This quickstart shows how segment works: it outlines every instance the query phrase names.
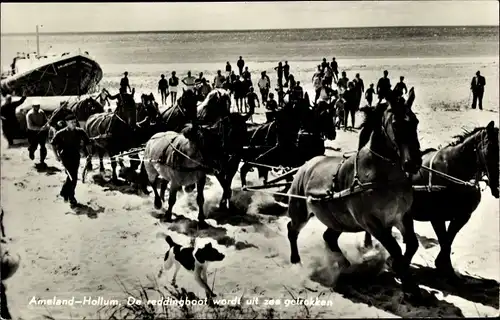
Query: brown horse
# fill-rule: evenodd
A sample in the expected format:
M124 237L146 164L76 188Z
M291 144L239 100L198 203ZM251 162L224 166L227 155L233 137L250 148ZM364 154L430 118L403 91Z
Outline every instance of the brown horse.
M420 295L420 290L410 277L408 257L402 255L401 249L391 233L391 229L394 225L403 233L405 240L417 239L413 229L413 221L410 216L405 215L413 201L412 186L407 174L417 173L421 165L420 148L417 131L418 120L408 104L401 100L390 98L386 103L378 105L370 117L376 117L372 121L377 124L372 133L368 144L350 158L322 156L315 157L303 165L296 174L289 192L289 207L288 212L291 220L288 224L288 237L291 248L291 264L300 263L297 241L299 233L311 216L315 215L328 228L322 236L331 250L342 255L337 242L342 232L356 232L367 231L379 240L393 258L393 269L401 279L405 291ZM344 256L344 265L350 264Z
M436 258L435 265L439 272L452 280L459 280L451 264L451 247L455 237L468 221L481 200L481 194L478 183L483 176L487 176L491 193L495 198L499 199L499 129L494 127L494 122L492 121L485 127L480 127L457 137L456 141L438 150L434 149L426 149L422 155L423 165L452 177L451 180L423 168L411 178L414 186L414 201L407 215L418 221L430 221L438 238L441 248L440 252ZM418 242L414 241L406 244L409 260L413 257L418 248ZM365 239L365 246L371 246L371 236L367 233ZM475 178L475 184L469 185L462 182L467 182ZM446 230L445 221L451 221Z
M118 99L118 106L114 113L101 113L92 115L87 121L84 128L89 137L93 142L95 148L98 152L100 164L100 171L104 172L103 156L107 152L111 160L112 172L112 180L117 181L116 166L116 157L119 153L130 149L136 147L145 142L154 134L149 127L149 122L147 118L142 120L133 127L129 124L129 117L131 112L135 112L136 104L133 97L134 91L130 94L121 94ZM118 161L121 167L125 166L120 158Z
M197 201L199 208L198 220L201 226L205 225L204 221L205 217L203 209L204 199L203 193L207 174L214 174L223 188L223 194L220 205L227 208L231 195L231 183L241 158L242 147L246 138L246 122L249 116L244 116L234 113L219 120L214 125L205 125L189 124L179 133L171 131L156 134L147 142L141 167L141 176L143 180L147 179L155 194L154 208L160 209L162 205L162 199L157 191L157 181L160 176L166 181L171 183L169 192L168 207L165 216L165 221L171 221L172 211L176 201L176 195L182 186L190 186L196 184L197 190ZM147 193L147 184L142 183L143 192Z
M177 99L177 103L173 106L167 109L161 113L161 121L163 129L162 131L174 131L178 132L184 128L185 124L193 121L196 117L197 99L196 94L192 91L183 89L183 93L181 97Z
M336 139L335 118L334 109L329 106L311 108L309 100L303 99L297 103L290 102L282 109L274 113L274 121L249 127L248 133L249 137L249 146L244 156L244 160L269 166L299 167L314 156L323 155L325 151L324 138L332 140ZM240 174L243 188L246 184L246 175L254 165L245 161L240 170ZM269 169L263 166L258 168L259 176L266 183Z

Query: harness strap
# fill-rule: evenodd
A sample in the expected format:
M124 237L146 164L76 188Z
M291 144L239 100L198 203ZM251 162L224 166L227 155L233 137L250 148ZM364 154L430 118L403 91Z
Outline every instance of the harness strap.
M437 150L433 156L432 157L429 164L429 168L432 170L433 170L433 163L437 155L440 150ZM432 173L434 172L430 171L429 172L429 176L428 185L429 191L432 187Z

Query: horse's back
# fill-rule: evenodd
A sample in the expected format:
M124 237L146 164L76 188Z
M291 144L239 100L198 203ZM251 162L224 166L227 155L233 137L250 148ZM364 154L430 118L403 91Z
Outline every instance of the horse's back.
M113 113L98 113L90 116L87 120L84 127L85 130L89 136L92 136L105 133L105 132L108 128L111 120L113 116Z

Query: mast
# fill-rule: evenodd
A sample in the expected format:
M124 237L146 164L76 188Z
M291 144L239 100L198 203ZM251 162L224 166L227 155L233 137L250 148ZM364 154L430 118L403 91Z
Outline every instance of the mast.
M39 27L43 27L43 25L36 25L36 36L37 52L37 56L40 56L39 38Z

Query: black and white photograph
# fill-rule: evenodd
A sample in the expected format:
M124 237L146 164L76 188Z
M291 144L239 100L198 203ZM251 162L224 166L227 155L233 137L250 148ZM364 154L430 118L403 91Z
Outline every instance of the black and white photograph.
M0 319L248 319L431 318L498 317L500 313L499 106L499 1L448 1L411 1L88 2L1 2L1 20L0 255Z

